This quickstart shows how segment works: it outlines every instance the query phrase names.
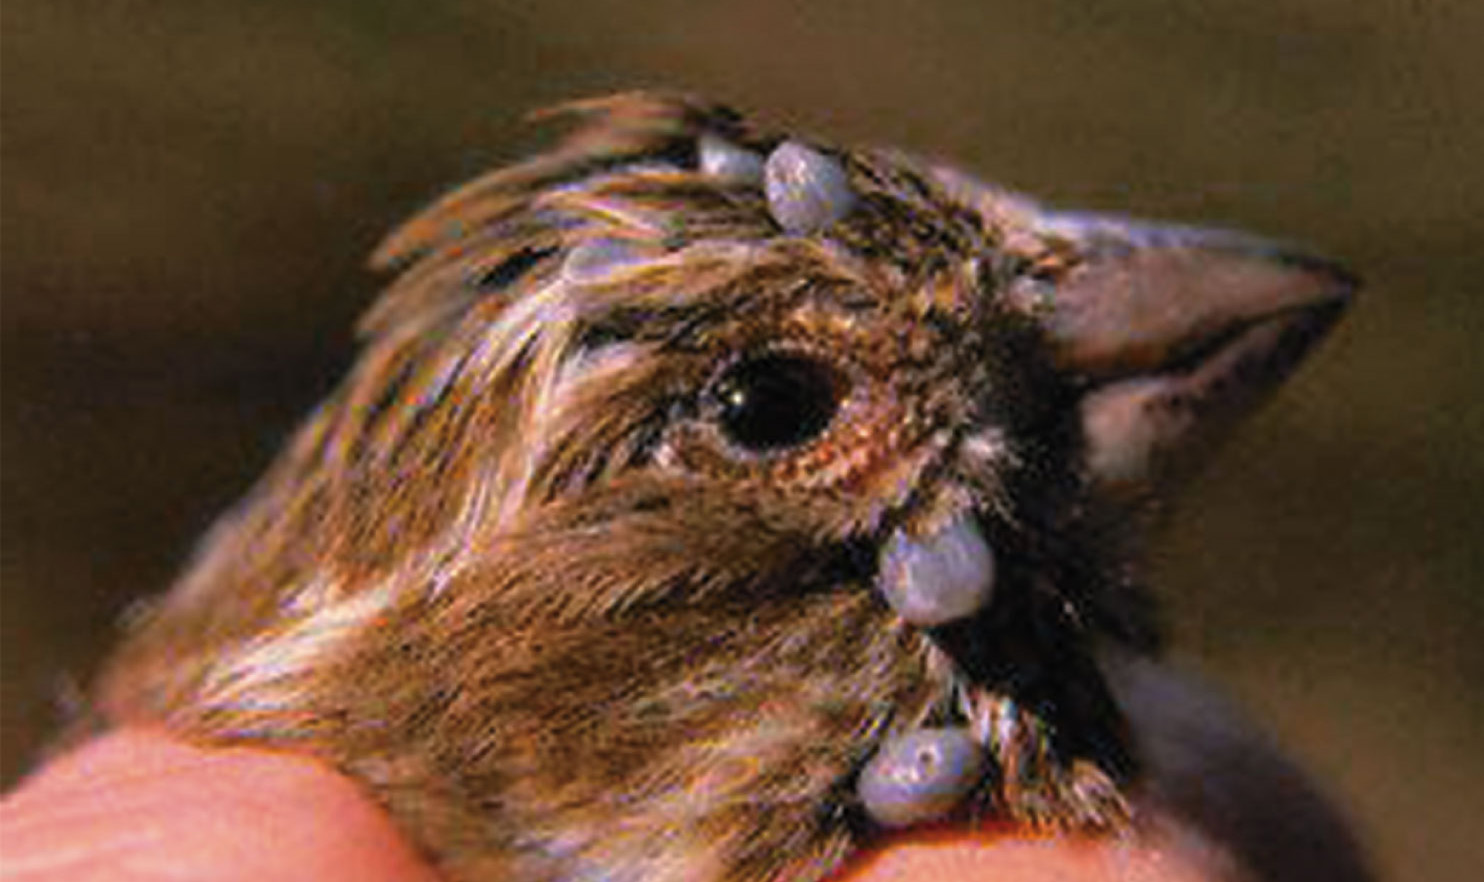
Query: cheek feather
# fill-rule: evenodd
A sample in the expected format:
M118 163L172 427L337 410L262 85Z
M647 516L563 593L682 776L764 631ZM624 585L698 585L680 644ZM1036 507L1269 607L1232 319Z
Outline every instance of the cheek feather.
M319 671L330 669L350 650L351 644L376 627L402 595L398 585L390 583L366 589L322 605L316 611L243 644L230 654L210 662L199 698L202 709L242 716L244 731L235 734L251 735L255 716L291 712L305 699Z

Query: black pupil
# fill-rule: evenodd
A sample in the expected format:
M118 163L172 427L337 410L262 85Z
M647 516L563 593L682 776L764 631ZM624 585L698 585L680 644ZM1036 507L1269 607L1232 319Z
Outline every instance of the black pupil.
M732 442L746 449L764 451L798 445L812 439L827 428L838 406L837 377L831 368L815 360L798 356L772 355L741 362L725 374L717 384L715 393L720 405L720 424Z

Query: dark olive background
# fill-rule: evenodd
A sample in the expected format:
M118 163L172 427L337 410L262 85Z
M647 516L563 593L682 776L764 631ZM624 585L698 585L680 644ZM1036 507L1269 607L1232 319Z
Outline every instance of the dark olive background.
M200 530L253 479L299 417L349 363L352 320L379 284L361 265L380 234L441 189L539 142L520 124L524 112L565 98L645 85L697 89L834 138L890 143L955 158L991 177L1064 204L1234 225L1307 242L1351 262L1369 281L1356 310L1276 403L1254 419L1190 489L1157 546L1155 577L1172 606L1180 653L1229 686L1348 806L1392 879L1471 880L1482 866L1484 658L1481 359L1484 211L1484 5L1473 0L1284 0L1270 3L1059 0L928 2L401 2L6 0L3 11L3 776L10 781L27 767L69 675L85 675L130 599L165 586Z

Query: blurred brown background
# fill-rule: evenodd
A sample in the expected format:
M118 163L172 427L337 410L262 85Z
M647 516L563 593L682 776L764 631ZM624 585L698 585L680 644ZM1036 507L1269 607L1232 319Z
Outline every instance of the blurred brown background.
M1484 256L1484 5L1473 0L1281 0L1267 3L1073 0L603 3L595 0L401 2L6 0L3 10L3 677L3 777L10 782L27 767L68 675L86 674L129 599L165 586L197 535L261 468L296 420L349 362L351 321L379 284L360 265L382 232L439 190L536 143L519 122L527 110L571 97L648 84L701 90L835 138L886 142L956 158L992 177L1064 204L1234 225L1311 243L1356 265L1369 283L1357 310L1280 400L1256 419L1194 488L1159 546L1156 577L1174 609L1180 652L1227 684L1349 805L1390 879L1473 880L1484 865L1484 737L1484 627L1483 408Z

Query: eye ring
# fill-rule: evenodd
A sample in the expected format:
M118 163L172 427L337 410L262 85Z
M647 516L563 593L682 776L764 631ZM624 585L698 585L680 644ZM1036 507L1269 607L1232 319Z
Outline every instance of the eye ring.
M744 356L725 367L707 389L707 411L723 437L734 448L751 454L766 455L797 448L824 434L835 419L849 386L844 375L836 366L811 353L787 350L775 350Z

